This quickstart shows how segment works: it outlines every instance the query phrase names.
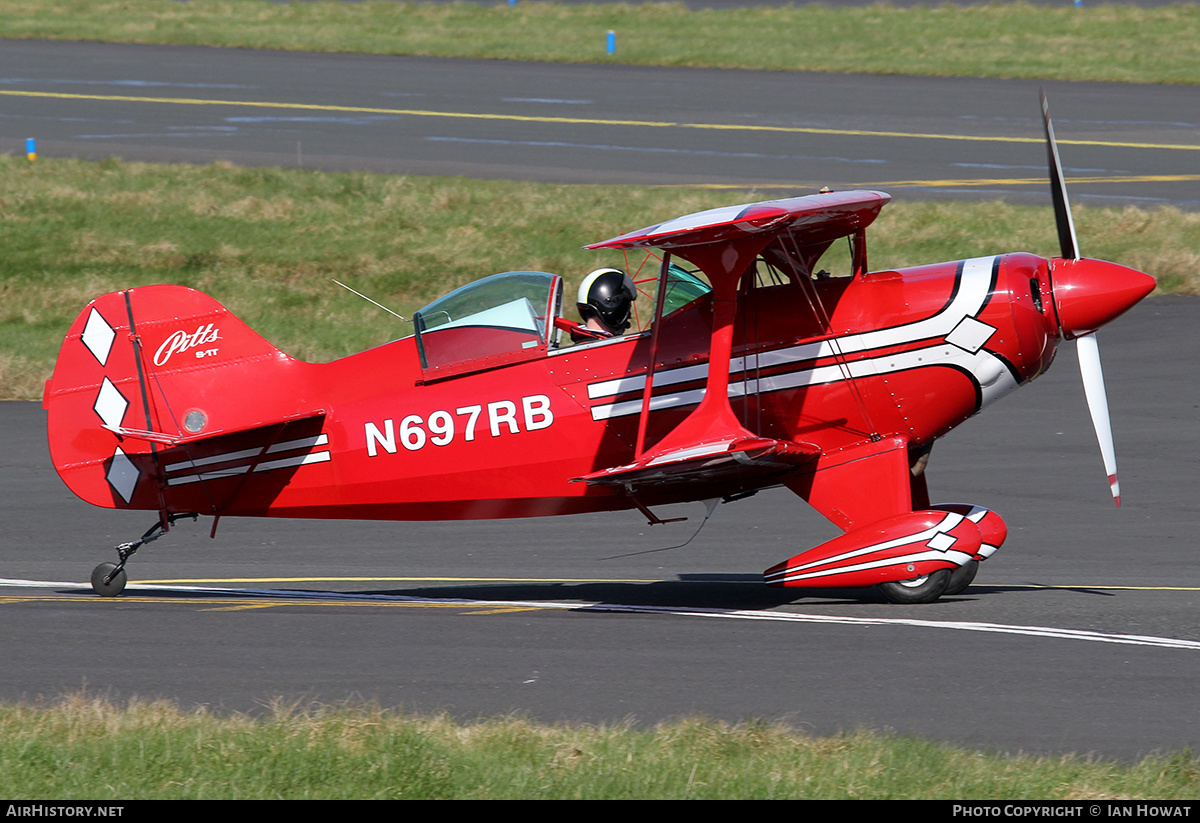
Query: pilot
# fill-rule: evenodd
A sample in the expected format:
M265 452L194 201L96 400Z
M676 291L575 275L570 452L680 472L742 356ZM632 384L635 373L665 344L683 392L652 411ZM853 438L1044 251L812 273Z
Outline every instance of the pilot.
M631 309L636 296L635 286L628 274L616 268L601 268L591 272L582 280L577 297L577 308L583 322L570 330L572 340L577 343L605 339L622 335L630 326Z

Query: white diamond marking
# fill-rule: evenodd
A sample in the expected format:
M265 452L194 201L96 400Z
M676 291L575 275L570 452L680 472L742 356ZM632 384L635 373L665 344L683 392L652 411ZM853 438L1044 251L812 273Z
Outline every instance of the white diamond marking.
M105 377L95 402L94 409L99 415L107 428L114 429L120 426L129 403L110 380Z
M946 551L957 542L957 539L946 533L939 532L932 537L927 543L928 547L934 550L944 552Z
M995 328L972 317L966 317L945 337L946 341L973 354L979 351L995 332Z
M138 469L119 447L114 452L106 478L115 491L122 497L127 504L131 501L139 476Z
M106 364L116 333L94 307L90 314L80 339L103 367Z

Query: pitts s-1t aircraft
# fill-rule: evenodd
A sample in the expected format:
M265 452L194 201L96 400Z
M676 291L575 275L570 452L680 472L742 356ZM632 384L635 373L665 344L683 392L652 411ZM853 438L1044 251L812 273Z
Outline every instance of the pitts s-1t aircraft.
M1079 255L1051 125L1042 100L1061 257L1015 253L888 271L869 270L865 232L890 197L875 191L828 192L681 216L586 248L647 251L659 261L652 323L644 331L571 346L565 342L561 277L528 270L495 275L453 291L415 314L415 335L333 362L315 365L287 357L205 294L175 286L148 286L103 295L85 308L68 332L44 396L53 464L73 493L96 506L156 511L159 519L141 538L117 547L119 562L97 566L91 584L101 596L123 591L129 555L187 515L239 516L408 520L502 518L637 509L655 523L654 507L677 502L732 500L771 486L785 485L845 532L765 571L767 584L788 587L877 587L893 602L927 602L963 590L1007 535L1002 518L981 506L930 503L924 470L934 440L1050 366L1059 338L1077 340L1088 398L1114 498L1119 496L1095 331L1149 294L1155 282L1144 273ZM837 277L818 270L818 260L835 243L847 250L848 271Z

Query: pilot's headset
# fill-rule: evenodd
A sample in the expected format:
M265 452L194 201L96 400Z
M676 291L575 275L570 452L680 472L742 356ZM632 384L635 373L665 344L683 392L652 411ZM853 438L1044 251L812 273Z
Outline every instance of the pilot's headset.
M612 268L601 268L591 272L582 280L577 297L577 307L580 315L585 321L594 316L607 328L619 334L630 327L630 317L632 305L636 295L634 282L628 274L620 270Z

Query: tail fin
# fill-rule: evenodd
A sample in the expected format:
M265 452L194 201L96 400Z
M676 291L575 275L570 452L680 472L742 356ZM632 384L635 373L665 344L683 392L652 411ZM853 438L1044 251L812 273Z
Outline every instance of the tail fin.
M208 295L179 286L148 286L104 295L87 306L69 329L44 394L51 458L60 476L76 495L98 506L180 512L222 513L231 509L265 508L280 486L279 479L247 485L246 480L288 447L309 454L321 431L324 411L305 406L310 365L286 356ZM236 490L197 481L242 476Z

